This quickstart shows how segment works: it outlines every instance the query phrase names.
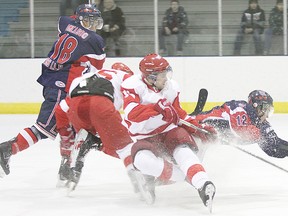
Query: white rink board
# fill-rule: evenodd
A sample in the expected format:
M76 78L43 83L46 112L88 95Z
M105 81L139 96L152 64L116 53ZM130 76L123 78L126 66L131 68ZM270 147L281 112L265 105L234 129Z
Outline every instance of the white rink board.
M261 57L251 57L167 57L174 71L173 78L177 80L181 88L181 102L195 102L200 88L206 87L209 92L209 96L208 100L212 102L222 102L234 99L246 99L249 92L255 89L263 89L270 93L275 102L288 102L287 86L288 78L288 62L286 56L269 57L265 56ZM41 73L41 64L45 59L0 59L1 74L0 89L0 103L21 102L42 102L42 87L35 81ZM114 63L119 61L125 63L135 72L139 74L138 65L141 58L107 58L104 67L109 67Z

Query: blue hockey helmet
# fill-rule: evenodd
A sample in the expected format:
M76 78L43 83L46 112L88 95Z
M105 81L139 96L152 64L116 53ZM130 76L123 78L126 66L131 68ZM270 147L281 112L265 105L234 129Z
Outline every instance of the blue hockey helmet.
M78 22L84 27L90 30L102 29L103 25L103 20L101 16L101 13L97 8L95 4L82 4L78 6L75 12L76 18L76 22Z
M252 105L256 110L259 117L263 117L267 118L268 117L273 113L274 109L273 104L273 100L271 96L266 92L262 90L255 90L251 92L248 97L248 103Z

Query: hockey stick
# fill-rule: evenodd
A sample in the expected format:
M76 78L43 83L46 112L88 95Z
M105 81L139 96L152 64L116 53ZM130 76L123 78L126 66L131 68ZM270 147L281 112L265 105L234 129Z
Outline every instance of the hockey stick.
M221 139L222 143L233 147L251 156L268 164L285 172L288 173L288 170L273 163L265 159L250 152L244 149L243 149L236 145L229 143L228 142L228 141ZM209 134L209 132L190 123L184 120L180 119L180 123L192 128L200 131L204 133Z
M200 89L198 97L198 100L195 108L193 112L188 115L192 116L190 115L196 115L200 113L200 111L201 113L204 107L208 96L208 92L207 89L201 88L203 89Z
M239 147L239 146L233 144L227 143L225 143L225 144L233 147L253 157L266 163L278 169L287 173L288 173L288 169L287 171L286 169L275 164L259 156Z
M189 122L186 121L182 119L180 119L179 122L180 123L187 126L199 131L206 134L210 134L210 132L204 129L198 127L194 125Z

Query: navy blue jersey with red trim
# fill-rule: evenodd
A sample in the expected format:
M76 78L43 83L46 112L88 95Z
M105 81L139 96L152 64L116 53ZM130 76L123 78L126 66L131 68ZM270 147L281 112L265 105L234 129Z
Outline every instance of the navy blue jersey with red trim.
M281 158L288 156L288 142L278 137L278 136L272 127L270 123L266 120L262 122L260 122L260 120L256 113L255 108L254 108L249 104L245 101L232 101L224 103L229 106L231 110L234 110L241 105L246 111L248 116L251 121L252 124L256 126L260 131L261 137L257 142L260 148L268 155L272 157ZM245 104L244 108L243 104Z
M196 116L196 119L201 122L204 122L218 129L221 134L228 137L234 134L229 131L233 130L240 138L239 142L244 143L257 143L262 150L268 155L272 157L281 158L288 156L288 142L278 137L276 133L270 124L267 120L261 122L256 112L255 108L250 104L245 101L241 100L234 100L226 102L221 106L218 106L209 111L203 112Z
M46 59L42 65L42 75L36 80L42 85L60 89L68 92L71 83L75 78L80 76L93 67L97 69L102 69L106 55L104 51L104 43L103 38L94 32L82 27L81 23L76 23L74 18L63 16L60 17L58 22L59 38L54 44Z
M228 106L230 109L237 112L236 110L240 107L243 108L249 117L249 119L253 125L257 125L259 121L259 117L258 117L256 112L252 105L247 103L246 101L242 100L233 100L231 101L225 102L224 105Z

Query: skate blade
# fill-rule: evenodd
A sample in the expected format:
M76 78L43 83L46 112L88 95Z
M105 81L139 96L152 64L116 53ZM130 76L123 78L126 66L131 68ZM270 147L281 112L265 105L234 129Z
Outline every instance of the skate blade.
M0 167L0 178L4 178L6 175L3 169Z
M3 178L10 173L10 171L6 172L5 171L0 164L0 178Z
M140 201L142 197L146 203L146 204L150 205L154 204L155 200L155 195L150 192L143 187L143 184L144 186L146 182L144 178L141 173L136 173L135 176L137 180L138 187L140 192Z
M58 180L57 184L56 185L57 188L66 188L67 186L67 180L62 181L64 180Z
M68 180L64 180L60 179L59 174L58 176L58 180L56 184L56 187L59 188L67 188L68 182Z
M214 185L211 184L207 186L205 190L205 194L210 198L206 201L206 205L209 210L210 213L212 213L213 197L214 199L215 191L216 191Z
M77 184L78 183L73 182L69 182L67 185L67 196L70 196L73 191L75 191Z

